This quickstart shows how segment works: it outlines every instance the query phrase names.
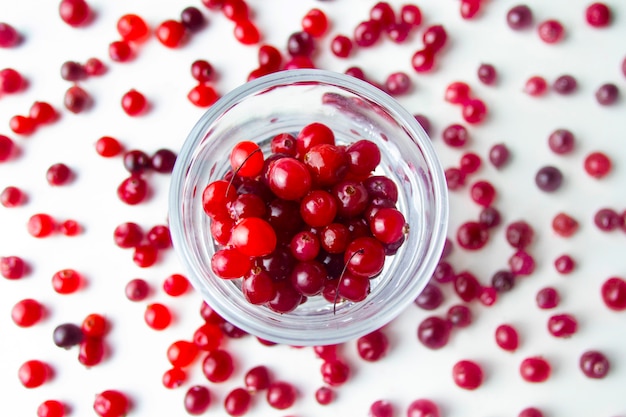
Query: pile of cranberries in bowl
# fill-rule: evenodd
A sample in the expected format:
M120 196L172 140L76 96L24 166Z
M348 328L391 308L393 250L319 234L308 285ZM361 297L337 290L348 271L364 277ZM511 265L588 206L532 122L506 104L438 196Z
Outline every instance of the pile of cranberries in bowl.
M313 69L284 71L258 78L233 90L214 104L192 129L177 158L170 188L170 226L174 248L186 267L190 281L213 309L234 325L265 340L294 345L333 344L359 337L387 324L414 300L429 280L443 250L447 225L447 190L442 168L427 135L412 115L393 98L364 81L335 72Z
M382 157L377 145L364 138L347 145L336 145L334 131L324 124L312 121L295 134L284 132L273 137L270 142L270 155L264 155L259 145L251 141L241 141L234 146L229 158L231 167L223 179L210 182L203 191L202 201L205 212L211 219L211 235L220 248L211 256L211 268L216 275L225 279L242 278L241 289L246 300L253 304L262 304L278 313L288 313L313 296L323 296L328 302L335 303L341 299L357 302L365 300L370 291L370 280L382 273L386 255L393 255L402 244L409 229L404 216L396 206L398 190L394 182L384 175L374 175Z

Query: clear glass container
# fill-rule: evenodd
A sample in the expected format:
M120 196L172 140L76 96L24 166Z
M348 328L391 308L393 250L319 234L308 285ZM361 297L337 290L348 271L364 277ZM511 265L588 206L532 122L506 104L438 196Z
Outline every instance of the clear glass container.
M410 113L394 99L376 87L350 76L323 70L304 69L278 72L247 83L226 94L207 111L192 129L179 154L172 176L169 199L169 222L174 248L186 269L190 281L208 304L225 319L247 332L266 340L298 346L335 344L356 338L382 327L402 312L417 296L428 282L441 255L447 232L448 206L447 188L442 168L428 136ZM371 281L371 294L362 302L339 301L335 307L321 296L310 297L292 312L283 314L276 313L264 306L252 305L244 297L240 289L240 280L223 280L211 271L211 257L217 248L210 235L210 219L202 209L202 193L207 184L222 177L229 169L229 153L235 144L243 140L255 141L264 149L269 149L269 140L277 134L285 132L297 133L302 127L312 122L321 122L333 129L338 144L350 143L363 138L376 142L381 152L381 163L377 171L395 180L399 191L397 206L404 214L410 229L403 244L394 256L388 256L382 273Z

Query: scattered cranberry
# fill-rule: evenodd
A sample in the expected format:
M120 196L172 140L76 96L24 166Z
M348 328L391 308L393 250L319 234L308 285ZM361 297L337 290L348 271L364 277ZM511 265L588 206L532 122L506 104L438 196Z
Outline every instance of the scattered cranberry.
M603 379L608 373L610 368L610 364L606 356L600 351L591 350L583 353L579 360L579 366L585 376L594 379Z
M202 363L202 370L205 377L210 381L215 383L227 381L233 373L234 369L232 356L225 350L219 349L208 352Z
M317 402L321 405L327 405L333 402L336 394L334 390L329 387L324 386L319 388L315 391L315 398Z
M597 211L594 215L593 219L594 223L598 229L604 232L609 232L621 228L623 225L623 218L615 210L608 208L604 208Z
M15 256L0 257L0 274L5 278L12 280L19 279L23 277L27 273L28 269L27 265L21 257Z
M236 22L234 30L234 35L237 40L241 43L245 45L250 45L258 43L261 37L261 35L258 29L250 20L246 20Z
M523 250L518 250L509 258L508 263L511 270L515 275L531 275L535 268L535 262L533 257L529 254Z
M557 129L550 134L548 138L548 144L550 149L555 153L560 155L565 154L569 154L574 148L575 143L575 139L573 133L566 129Z
M82 342L85 336L82 330L78 325L71 323L64 323L56 327L53 332L53 341L56 346L63 348L68 349L73 346L77 345Z
M553 83L552 88L558 93L564 95L570 94L574 92L578 87L577 80L573 76L569 75L563 75L558 77Z
M489 236L487 228L477 222L469 221L462 224L457 230L457 234L456 236L458 244L463 248L467 250L478 250L485 246L488 240Z
M78 114L83 112L90 108L92 104L92 99L90 95L85 90L78 86L74 85L67 90L64 96L64 105L66 109L75 114Z
M490 64L486 64L482 63L478 68L477 73L478 78L483 84L488 85L494 85L497 81L497 74L496 70L494 66Z
M552 227L555 233L557 233L559 236L567 238L572 236L579 228L579 223L572 217L565 213L559 213L552 219Z
M165 305L158 303L154 303L147 306L144 314L144 318L147 325L155 330L162 330L168 327L172 320L172 316L170 310Z
M377 330L357 339L357 350L360 357L365 360L373 362L381 359L386 355L388 348L388 340L385 334L381 330Z
M50 166L46 173L46 178L49 184L53 186L59 186L64 185L68 183L72 180L73 174L70 168L66 165L62 163L58 163Z
M507 13L506 17L507 23L511 29L518 30L527 29L532 25L533 21L533 15L531 10L528 6L524 5L519 5L510 9Z
M19 44L21 40L21 36L16 29L7 23L0 22L0 48L10 48L15 46Z
M535 183L539 189L545 192L554 192L560 188L563 180L563 176L561 171L557 167L551 166L545 166L538 170L535 176Z
M544 414L538 409L534 407L530 407L523 409L518 415L518 417L544 417Z
M391 74L386 78L385 83L385 88L388 93L393 96L396 96L408 93L410 91L412 84L411 80L407 74L403 72L396 72Z
M351 39L346 36L342 35L336 35L332 40L330 45L332 53L336 56L340 58L347 58L351 53L353 48L353 44Z
M147 298L150 292L150 288L148 283L145 280L137 278L138 279L133 279L128 282L125 287L125 293L127 298L132 301L141 301Z
M438 349L444 347L448 342L450 331L450 326L446 320L436 316L432 316L425 319L419 324L417 332L418 338L423 345L431 349Z
M83 0L61 0L59 7L59 13L62 20L69 25L73 27L77 27L83 25L89 21L91 13L89 4Z
M500 293L510 291L514 287L515 283L515 275L511 271L507 270L501 270L494 273L491 280L491 284L496 291Z
M519 339L517 330L513 326L506 324L502 324L497 327L495 331L495 339L498 346L504 350L512 352L516 350L519 346Z
M493 166L497 169L502 168L508 161L510 157L510 153L506 145L499 143L501 144L496 144L491 147L489 151L489 159Z
M17 71L11 68L6 68L1 70L0 71L0 93L15 93L19 91L24 87L25 83L24 79L21 74Z
M14 142L8 137L0 134L0 162L6 161L16 155L18 149Z
M65 80L74 82L78 81L83 80L88 76L83 65L77 62L73 61L67 61L62 64L60 71L61 77Z
M129 205L135 205L141 203L148 196L148 186L146 181L142 178L138 176L131 176L123 180L120 184L117 189L118 198L123 202Z
M410 403L407 410L407 417L440 417L440 411L438 405L432 401L428 399L418 399ZM392 414L390 414L386 417L392 417ZM374 417L384 417L382 416L371 416Z
M179 296L188 291L189 285L187 278L182 275L178 274L173 274L168 276L163 283L163 288L166 293L171 296Z
M46 400L39 405L37 409L37 417L63 417L67 414L67 409L66 405L62 402L57 400Z
M75 292L80 289L83 284L83 276L73 269L64 269L55 273L52 278L52 284L53 288L57 293L62 294L71 294Z
M483 372L480 366L476 362L468 360L461 360L454 365L452 371L453 379L456 385L463 389L472 390L476 389L483 383Z
M415 300L415 304L421 308L425 310L434 310L440 306L443 302L444 298L443 293L439 286L433 283L428 283L422 291Z
M294 403L296 399L296 389L289 383L281 381L275 381L270 384L266 393L266 400L271 407L282 410L291 407Z
M472 200L481 206L486 207L491 206L496 196L496 191L492 184L486 181L478 181L471 185L470 192L470 196Z
M224 402L224 407L227 413L232 416L241 416L247 413L250 407L251 403L251 394L246 390L242 388L235 388L226 395Z
M87 74L91 76L96 76L103 75L107 69L104 63L100 59L96 58L90 58L84 63L84 68Z
M11 118L9 122L9 126L12 131L17 134L22 135L29 135L33 133L36 129L37 125L34 119L20 115L16 115Z
M211 395L209 390L206 386L196 385L189 388L185 394L184 401L184 405L185 409L189 414L194 415L200 415L204 413L209 407L211 403Z
M81 325L81 329L84 335L88 337L100 338L104 336L108 332L109 324L106 318L98 313L93 313L86 316Z
M595 97L598 103L605 106L614 104L618 99L620 94L619 89L615 84L611 83L605 83L598 87L595 93Z
M39 213L30 217L27 224L27 229L29 234L34 237L38 238L42 238L50 236L54 232L56 228L56 223L54 219L49 215L44 213Z
M393 417L394 413L394 408L393 404L386 400L375 400L370 406L369 410L368 417Z
M124 94L121 101L121 105L124 112L130 116L135 116L139 115L143 113L147 110L148 106L148 102L143 94L133 89Z
M541 96L545 94L548 90L548 86L547 82L544 77L538 76L531 76L526 82L524 87L524 91L531 96Z
M599 179L603 178L610 173L612 167L612 163L610 158L606 154L602 152L592 152L585 157L584 164L584 168L588 175L594 178Z
M563 39L565 30L562 24L556 20L550 19L540 23L538 27L538 31L540 39L544 42L548 44L553 44L559 42Z
M317 38L323 36L327 32L328 26L328 20L326 14L321 10L317 8L312 8L314 9L309 10L302 19L301 22L302 29L306 32Z
M97 140L95 145L97 153L102 156L108 158L113 157L118 155L122 152L123 148L120 142L116 139L112 137L107 136L103 136Z
M250 369L246 373L244 377L244 382L247 388L250 392L255 393L265 390L269 387L270 383L270 373L266 366L261 365Z
M551 309L557 307L560 301L560 297L558 292L555 288L551 287L546 287L539 290L536 295L536 300L537 306L541 309Z
M155 30L156 37L163 45L169 48L177 48L182 46L186 41L188 33L183 23L175 20L166 20L158 25Z
M597 2L591 4L586 8L585 12L585 16L587 23L593 27L599 28L608 26L611 22L612 15L611 14L611 9L604 3Z
M574 316L567 314L559 314L551 316L548 320L548 330L553 336L562 338L566 338L572 336L576 332L578 327L578 323Z
M9 186L0 192L0 204L7 208L12 208L17 207L25 203L27 197L24 192L20 189L13 186Z
M201 11L197 7L189 6L181 11L180 20L183 26L190 32L196 32L203 28L206 22L205 18Z
M555 259L554 264L556 270L561 274L568 274L572 272L576 265L574 260L571 256L567 255L561 255Z
M461 147L465 146L469 139L469 133L467 129L463 125L457 124L453 124L446 127L442 133L442 138L444 142L449 146L454 147Z
M454 305L449 308L446 315L448 322L452 325L456 327L462 328L466 327L470 325L472 321L472 317L471 310L465 305Z
M109 44L108 52L109 56L113 61L118 62L128 62L134 58L134 52L133 48L130 43L124 40L119 41L114 41Z
M44 307L37 301L33 299L23 299L14 305L11 311L11 318L15 324L21 327L31 327L40 321L44 315Z
M607 307L612 310L617 311L621 311L626 309L626 281L618 277L612 277L604 281L601 287L601 297Z
M44 384L51 376L51 370L48 364L39 360L28 360L21 365L18 370L18 377L23 386L27 388L35 388Z
M547 360L539 356L534 357L529 357L524 359L520 364L520 369L519 367L520 374L525 381L535 383L545 382L549 377L551 373L551 365Z

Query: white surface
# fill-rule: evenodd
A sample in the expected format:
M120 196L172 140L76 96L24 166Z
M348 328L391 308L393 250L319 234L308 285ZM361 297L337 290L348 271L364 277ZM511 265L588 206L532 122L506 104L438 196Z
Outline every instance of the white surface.
M169 366L164 352L172 341L189 338L202 321L199 315L200 298L192 293L176 299L166 296L160 286L166 275L182 271L171 249L154 268L141 269L132 264L131 253L112 244L112 229L121 222L134 220L146 228L166 222L168 177L154 174L148 179L155 193L149 202L130 208L116 199L115 188L126 175L120 159L103 159L94 152L94 142L102 135L116 136L127 147L152 152L161 147L177 149L203 110L192 107L185 96L194 83L188 67L198 57L210 60L220 75L215 87L223 94L243 82L256 64L256 47L238 45L232 36L232 22L194 2L89 1L98 16L87 28L71 29L57 15L58 1L1 1L0 19L15 26L26 38L19 48L0 50L0 67L14 67L30 81L26 92L0 97L0 132L13 138L23 152L18 159L0 165L0 188L16 184L29 194L29 203L20 208L0 210L0 255L21 255L33 268L22 281L0 280L0 385L3 415L35 416L38 403L55 397L72 405L72 416L91 416L94 395L105 388L126 391L134 403L130 416L186 416L182 402L187 387L199 383L209 385L214 401L207 415L226 416L222 404L226 392L243 384L242 376L252 365L267 364L277 378L295 383L300 394L295 405L287 411L272 410L261 397L255 400L248 416L364 416L374 399L390 399L396 406L396 416L405 415L409 402L420 397L437 401L446 417L484 417L515 416L524 407L536 405L548 416L625 416L626 313L608 311L598 293L605 278L626 275L623 259L624 233L600 233L592 223L593 212L602 207L626 209L626 169L624 99L610 108L597 105L593 91L603 82L615 82L626 94L626 81L619 68L626 54L626 3L616 0L606 2L614 9L615 20L609 29L592 29L584 21L585 0L528 1L537 22L555 16L566 26L566 39L558 45L543 45L535 31L514 32L506 26L504 15L517 1L486 1L480 16L470 21L461 20L458 1L420 0L425 22L402 47L384 39L375 47L357 51L350 60L338 60L327 51L330 38L337 33L351 34L353 26L366 18L373 1L249 1L265 41L283 49L289 34L300 29L300 19L312 6L324 9L332 22L330 33L320 43L317 65L338 72L360 64L371 78L380 82L392 71L407 70L416 86L411 94L400 99L410 112L427 114L433 124L433 139L445 166L457 166L462 151L446 148L439 136L446 124L461 122L460 109L442 101L443 92L449 81L466 80L491 109L487 122L470 129L472 139L469 148L484 157L492 143L505 142L512 150L512 162L499 172L487 164L471 179L488 178L498 189L497 207L502 211L504 224L523 218L535 228L537 239L529 250L537 259L537 269L489 309L473 301L474 325L453 334L448 346L438 352L425 349L416 338L417 323L430 314L441 315L459 299L446 287L446 302L432 314L412 306L385 330L391 341L389 356L375 364L359 360L353 342L341 350L353 369L350 381L337 389L337 401L324 407L314 401L314 390L323 384L312 349L261 346L252 336L225 344L236 358L236 374L224 384L211 384L202 377L200 360L190 368L190 380L178 390L165 390L160 377ZM118 38L114 24L123 13L139 13L152 26L178 15L188 4L200 7L210 24L180 50L167 50L153 37L141 47L135 62L120 64L108 61L107 45ZM44 100L62 110L63 93L71 85L58 76L64 60L84 61L93 55L104 59L109 67L107 75L81 83L94 97L95 105L87 114L75 115L63 110L61 120L23 139L9 131L8 121L14 114L26 114L33 101ZM107 341L112 350L105 363L87 370L77 361L77 349L66 351L52 344L52 329L62 322L79 322L93 311L107 316L113 325ZM484 250L470 254L456 247L451 259L457 270L470 269L486 285L492 273L503 267L513 250L506 244L500 225ZM421 32L427 25L443 23L450 37L433 73L417 74L410 68L410 55L421 46ZM71 238L59 236L38 240L26 234L25 221L35 212L46 212L59 219L72 218L84 225L85 234ZM577 77L580 87L574 95L565 98L552 92L541 98L527 97L521 89L530 75L541 74L551 81L565 72ZM16 376L19 365L30 358L48 361L56 369L54 380L35 390L23 389ZM39 299L51 312L45 321L27 330L13 325L10 310L20 298ZM454 386L450 369L458 359L476 359L485 369L484 385L472 393ZM613 369L604 380L589 380L577 368L581 352L598 348L608 355ZM553 365L552 377L543 384L524 383L517 370L523 357L543 354ZM54 272L73 267L87 277L88 287L67 297L54 293L49 282ZM167 303L177 315L174 325L164 332L151 331L142 320L147 301ZM614 172L602 181L589 178L582 170L583 157L592 150L603 150L614 158ZM556 312L570 312L580 320L579 331L569 340L554 339L546 330L547 317ZM480 208L470 201L466 189L452 193L450 237L461 222L477 218ZM566 177L562 188L554 194L541 193L534 185L534 172L547 163L560 167ZM149 114L134 119L124 115L119 104L122 94L132 87L144 92L153 106ZM572 130L578 142L574 154L562 157L549 152L546 136L560 126ZM515 354L504 352L495 345L492 331L503 322L513 323L520 330L521 346ZM51 188L44 179L47 166L64 161L76 171L76 180L70 186ZM558 238L550 229L550 220L561 210L579 219L581 230L571 239ZM133 303L124 298L124 284L134 277L146 278L156 290L146 302ZM555 311L540 311L533 300L537 290L548 285L558 288L563 300ZM501 77L496 87L480 85L475 74L480 62L494 63ZM551 263L561 253L570 253L580 264L570 276L558 276Z

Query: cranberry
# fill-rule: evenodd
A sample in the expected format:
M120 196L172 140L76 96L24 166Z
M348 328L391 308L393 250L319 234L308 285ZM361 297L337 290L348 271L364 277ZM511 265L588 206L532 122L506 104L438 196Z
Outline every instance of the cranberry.
M59 13L62 20L69 25L73 27L77 27L88 23L91 13L89 5L85 0L61 0L59 7Z
M19 279L23 277L28 271L28 267L22 258L17 256L7 256L5 257L0 257L0 274L5 278L12 280Z
M0 204L7 208L12 208L17 207L25 203L27 198L24 192L20 189L13 186L9 186L0 192Z
M174 367L183 368L189 365L196 359L198 352L198 347L194 343L183 340L179 340L174 342L168 347L167 352L167 356L168 360Z
M53 341L56 346L67 349L73 346L77 345L82 342L85 336L82 330L78 325L71 323L64 323L56 327L53 332Z
M179 388L187 379L187 373L183 369L177 368L172 368L163 373L162 379L163 386L169 389Z
M151 166L150 161L150 157L144 152L140 150L130 150L125 152L123 156L123 163L124 167L129 173L134 174L140 174L148 170Z
M16 29L7 23L0 22L0 48L9 48L18 45L21 41L21 36Z
M509 244L514 248L519 249L523 249L530 245L533 239L534 235L534 229L526 222L521 220L509 224L506 229L506 239Z
M612 163L610 158L605 154L601 152L592 152L585 157L584 164L584 168L588 175L594 178L599 179L603 178L610 173L612 167Z
M604 208L597 211L594 215L594 223L599 230L606 232L612 231L621 228L623 225L623 220L621 216L614 210L609 208Z
M62 65L60 70L61 76L64 80L74 82L82 80L86 78L87 74L83 65L77 62L71 61L65 61Z
M314 53L315 47L315 41L311 34L302 30L301 32L295 32L290 35L287 41L287 52L292 56L305 56L310 57Z
M8 137L0 134L0 162L6 161L16 155L18 149L14 142Z
M181 46L186 42L188 33L186 28L181 22L174 20L166 20L158 25L155 30L156 37L163 45L169 48L177 48Z
M11 318L15 324L21 327L30 327L36 324L43 318L45 313L44 308L39 302L33 299L23 299L14 305L11 311Z
M64 185L68 183L72 180L73 174L70 168L66 165L62 163L58 163L50 166L46 173L46 178L49 184L53 186L59 186Z
M468 123L472 124L476 124L482 122L485 118L487 114L487 108L485 104L482 100L478 99L469 99L462 104L462 116L464 120Z
M606 356L601 351L591 350L583 353L580 357L579 362L579 366L585 376L594 379L602 379L607 375L610 369L610 364Z
M381 30L381 26L379 22L372 20L364 21L358 24L354 29L353 38L356 44L361 47L369 47L375 44L379 39Z
M458 244L463 248L467 250L477 250L482 248L487 243L489 236L487 228L477 222L469 221L462 224L457 230L457 236L456 236Z
M117 30L120 35L125 41L134 42L142 42L148 37L150 30L147 24L143 18L135 14L127 14L120 17L117 22Z
M469 139L469 133L465 127L459 124L453 124L446 127L442 133L442 138L444 142L449 146L454 147L461 147L465 146Z
M573 133L566 129L557 129L549 135L548 140L548 144L550 148L554 153L559 154L567 154L571 152L574 148L575 143L575 139Z
M497 327L495 331L495 339L498 346L504 350L512 352L516 350L519 346L519 339L517 330L512 326L508 324L502 324Z
M141 203L145 199L148 194L148 186L146 181L142 178L138 176L130 176L121 182L117 189L118 198L123 202L129 205L135 205Z
M604 281L601 286L601 297L607 307L612 310L617 311L626 310L626 281L619 277L611 277Z
M386 355L388 348L388 340L386 335L380 330L372 332L357 339L357 350L360 357L367 361L378 361Z
M237 40L241 43L245 45L251 45L259 42L261 35L258 29L251 21L247 20L244 20L236 22L234 30L234 35Z
M559 294L558 294L557 290L552 287L546 287L539 290L536 295L536 300L537 306L541 309L550 309L555 308L558 304L560 300Z
M84 66L86 73L91 76L96 76L103 75L107 69L104 63L100 59L96 58L90 58L85 62Z
M563 39L564 35L564 28L562 24L558 21L553 19L549 19L542 22L538 25L538 32L540 39L544 42L548 44L553 44L559 42Z
M453 379L456 385L463 389L472 390L476 389L483 383L483 372L480 366L476 362L468 360L461 360L454 365L452 371Z
M432 401L428 399L418 399L410 403L407 410L407 417L440 417L440 411L438 405ZM381 416L371 416L374 417L383 417ZM391 413L390 415L387 417L391 417Z
M611 13L611 9L604 3L597 2L591 4L586 8L585 13L585 17L588 24L593 27L599 28L608 26L611 22L612 17Z
M67 408L65 404L60 401L56 400L46 400L39 405L37 409L37 417L64 417L67 412Z
M499 169L505 165L508 161L510 157L510 152L505 144L499 143L501 144L496 144L491 147L489 151L489 159L492 164L497 169Z
M38 213L30 217L27 224L27 229L29 234L34 237L41 238L48 237L55 231L56 227L56 223L54 219L49 215L44 213Z
M578 325L577 321L573 315L567 314L559 314L551 316L548 320L548 330L553 336L557 337L566 338L572 336L577 330Z
M136 90L131 89L122 96L121 105L124 112L130 116L136 116L141 114L145 112L148 107L148 103L144 95Z
M314 37L320 37L324 35L327 31L328 27L328 20L326 14L321 10L317 8L312 8L314 9L309 10L302 19L301 22L302 29Z
M187 390L184 397L184 405L185 409L189 414L194 415L199 415L204 414L209 407L211 403L211 395L209 390L207 387L199 385L194 385Z
M538 409L534 407L530 407L523 409L518 415L518 417L544 417L543 413Z
M340 58L345 58L349 57L352 51L353 47L352 40L346 36L342 35L336 35L332 40L330 45L332 53L336 56Z
M203 28L205 24L205 18L201 11L197 7L189 6L181 11L180 20L182 24L188 31L192 32L196 32Z
M510 9L507 13L506 17L507 23L511 29L518 30L527 29L532 25L533 21L533 15L531 10L528 6L524 5L519 5Z
M107 136L103 136L97 140L95 145L97 153L102 156L107 158L116 156L122 152L123 148L120 142L116 139L112 137Z
M509 258L508 263L512 272L517 275L530 275L534 270L535 266L535 262L532 256L523 250L518 250Z
M538 188L543 191L548 192L553 192L559 189L561 185L563 180L563 176L561 171L557 167L551 166L545 166L538 170L535 176L535 182Z
M457 168L452 167L446 169L444 173L446 178L446 183L449 190L457 190L461 188L465 183L465 174L461 170Z
M421 321L418 327L417 333L419 341L425 346L431 349L438 349L443 347L448 343L450 332L450 326L446 320L436 316L430 316Z
M0 70L0 93L15 93L21 90L24 86L25 82L21 74L17 71L11 68L7 68Z
M126 41L123 40L119 41L114 41L109 44L108 52L109 56L113 61L118 62L127 62L134 58L134 51L130 43Z
M171 245L171 235L168 226L162 225L156 225L147 231L146 237L149 244L157 249L168 249Z
M408 93L412 86L411 80L407 74L403 72L396 72L391 74L386 78L385 83L385 88L388 93L393 96L396 96Z
M433 53L438 52L446 44L447 40L447 33L442 25L434 25L427 28L422 35L424 46Z
M220 349L216 349L216 350L208 352L207 356L203 359L202 368L203 373L208 380L215 383L228 380L231 376L234 370L233 360L231 355L227 351Z
M244 382L248 390L254 393L265 390L269 387L270 383L270 376L269 371L266 366L261 365L250 369L246 373L244 377Z
M269 405L274 408L282 410L291 407L294 403L296 399L296 389L289 383L281 381L275 381L270 384L267 390L266 399Z
M169 308L164 305L160 303L154 303L146 306L144 314L144 320L148 326L155 330L162 330L168 327L172 320L172 316Z
M411 64L415 71L419 73L428 72L432 70L435 61L434 58L435 57L434 53L431 49L425 48L426 49L419 50L414 53L411 59Z
M370 406L369 410L368 417L393 417L394 413L394 408L393 404L386 400L378 400L373 402Z
M578 87L577 80L573 76L569 75L563 75L558 77L553 83L552 87L557 93L565 95L573 93Z
M335 397L335 390L334 392L331 388L324 386L319 388L315 391L315 397L317 402L322 405L327 405L333 402Z
M250 393L246 390L242 388L235 388L226 395L224 402L224 407L227 413L232 416L241 416L247 413L251 403L251 397Z
M576 265L574 260L571 256L567 255L561 255L555 259L554 264L556 270L561 274L568 274L572 272Z
M71 294L75 292L80 289L83 284L84 278L76 270L72 269L64 269L55 273L52 278L52 284L53 288L57 293L62 294Z
M619 89L615 84L611 83L605 83L598 87L595 93L596 101L601 105L605 106L614 104L618 100L620 93Z
M494 85L497 81L497 74L496 70L494 66L490 64L486 64L482 63L478 68L477 73L478 78L483 84L490 85Z
M489 207L493 202L495 198L496 194L495 188L489 182L485 181L478 181L471 185L470 191L470 195L473 201L480 205L484 207Z
M51 376L51 370L48 364L39 360L28 360L21 365L18 370L18 377L23 386L27 388L35 388L44 384Z
M71 112L75 114L81 113L87 110L91 107L92 103L92 99L90 95L85 90L78 86L74 85L67 90L64 97L64 106Z
M526 82L524 87L524 91L531 96L541 96L545 94L548 90L548 86L547 82L544 77L538 76L531 76Z
M415 304L421 308L425 310L433 310L439 307L443 302L444 298L443 293L439 286L433 283L428 283L422 291L415 300Z
M560 236L568 238L572 236L578 229L579 225L577 221L566 213L559 213L552 219L552 227L555 232Z
M551 365L547 360L539 356L525 358L520 364L520 369L519 367L520 374L525 381L535 383L545 382L549 377L551 373Z
M505 292L509 291L514 287L515 281L515 275L511 271L505 270L500 270L493 274L491 282L493 287L497 292Z
M465 305L460 304L458 305L454 305L449 308L446 315L448 322L453 326L457 327L462 328L466 327L470 325L472 321L472 317L471 310Z

